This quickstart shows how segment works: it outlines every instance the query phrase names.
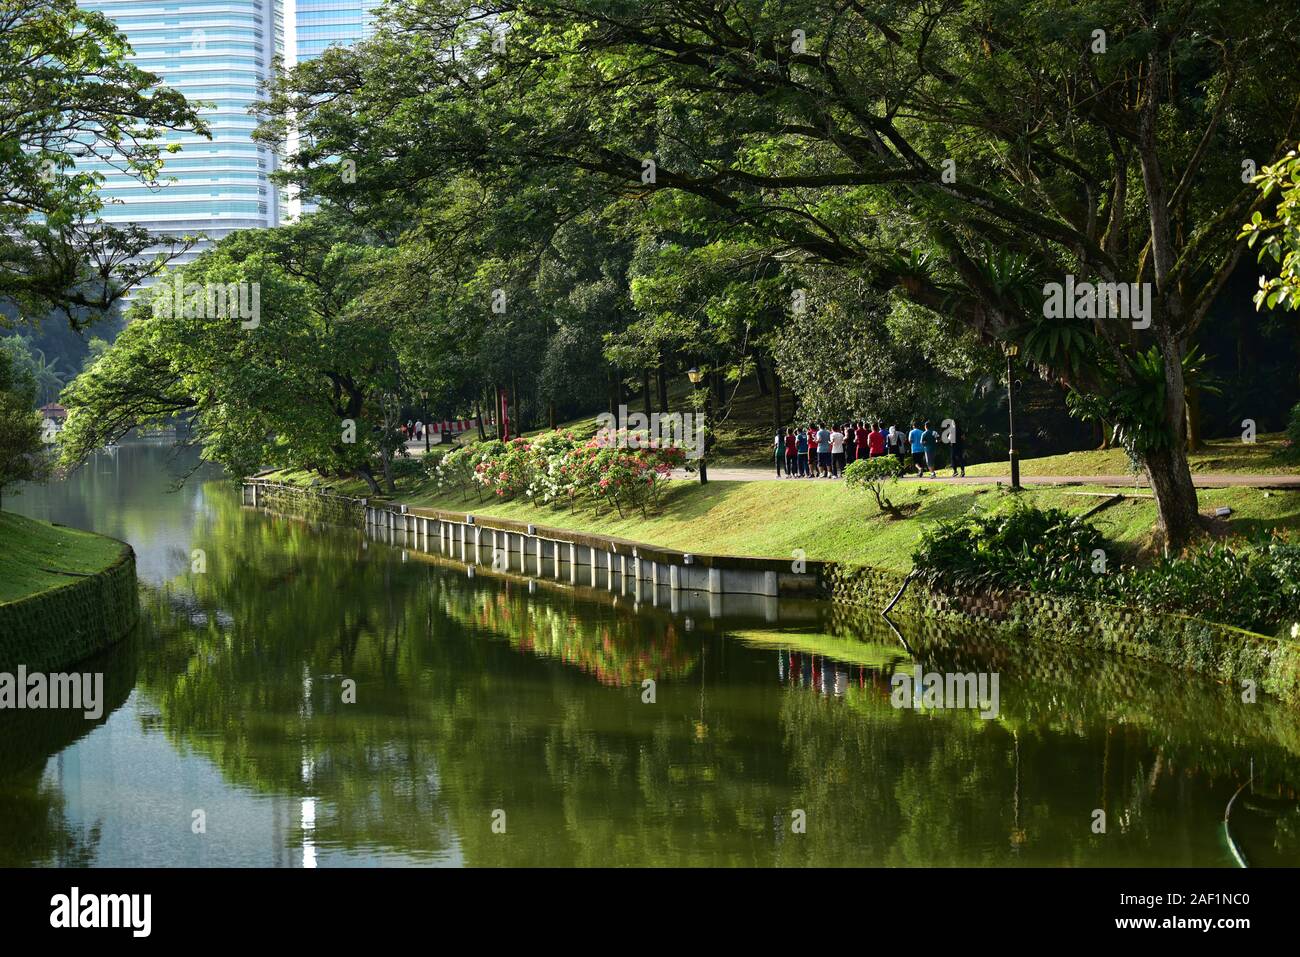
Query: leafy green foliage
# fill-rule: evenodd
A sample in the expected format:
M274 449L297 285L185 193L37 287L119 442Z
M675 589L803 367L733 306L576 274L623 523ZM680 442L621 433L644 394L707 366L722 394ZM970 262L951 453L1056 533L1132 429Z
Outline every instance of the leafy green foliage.
M845 470L844 477L847 486L857 491L863 491L872 495L879 510L897 517L901 516L899 509L883 494L886 486L897 481L903 473L903 466L894 455L884 455L871 458L861 458L849 464Z
M177 414L193 415L193 435L206 457L241 475L267 464L309 469L326 476L358 476L379 491L374 472L381 466L392 491L391 460L399 442L394 394L401 388L402 350L412 345L400 335L400 316L370 308L365 295L374 276L385 268L385 251L353 244L325 218L272 230L252 230L233 234L181 271L180 281L201 288L241 286L259 291L260 315L254 328L234 316L204 316L204 310L183 309L163 298L172 276L135 304L132 320L114 344L67 388L64 398L70 412L62 448L63 463L70 467L135 426L166 424Z
M584 500L598 509L601 504L612 505L622 516L625 508L639 511L644 516L657 501L659 488L673 470L684 465L685 453L680 447L654 448L644 433L629 437L626 432L581 442L569 433L553 432L533 440L518 438L506 443L492 441L459 448L443 458L431 472L438 488L456 488L466 495L471 488L506 500L524 496L536 506L573 506Z
M1271 633L1300 620L1300 541L1279 535L1251 539L1201 543L1180 556L1161 559L1148 566L1122 568L1106 580L1106 593L1115 599L1142 606L1153 607L1230 624L1263 633Z
M1167 393L1165 360L1157 348L1153 346L1145 351L1121 354L1117 360L1102 362L1107 371L1106 378L1115 385L1105 393L1087 394L1073 390L1066 399L1073 414L1087 421L1098 421L1111 424L1113 441L1141 459L1150 452L1169 448L1174 441L1175 434L1165 414ZM1219 387L1205 369L1206 359L1199 349L1193 347L1182 358L1182 381L1209 393L1217 392Z
M1257 309L1274 309L1295 310L1300 308L1300 152L1292 149L1276 163L1263 169L1255 179L1261 200L1276 196L1276 211L1269 217L1257 209L1241 230L1239 236L1246 238L1249 247L1257 250L1258 262L1276 265L1278 275L1260 277L1260 286L1255 296Z
M5 489L22 482L39 480L48 473L47 455L41 436L41 422L38 414L33 408L37 388L30 373L17 363L14 351L0 342L0 502Z
M105 313L132 283L161 270L171 253L145 254L158 240L139 227L110 226L94 218L103 205L96 188L104 179L100 173L75 166L75 156L90 155L147 183L155 181L161 166L162 142L167 132L191 130L208 136L207 126L179 92L159 85L159 78L130 63L127 41L105 14L81 10L73 0L7 0L0 9L0 182L0 296L16 302L31 315L43 315L53 306L62 309L77 328Z
M960 518L936 523L924 532L912 557L919 577L934 586L951 589L1041 592L1081 597L1190 615L1267 634L1288 630L1300 611L1300 540L1282 535L1201 543L1179 555L1164 557L1147 564L1124 564L1115 560L1117 550L1094 525L1058 509L1039 509L1018 501L1009 511L989 514L978 510Z
M994 513L976 509L964 517L938 522L923 532L912 555L917 576L931 584L944 587L995 591L1018 588L1033 591L1094 591L1097 576L1092 570L1095 550L1107 551L1109 542L1094 526L1057 508L1039 509L1017 499L1009 510Z

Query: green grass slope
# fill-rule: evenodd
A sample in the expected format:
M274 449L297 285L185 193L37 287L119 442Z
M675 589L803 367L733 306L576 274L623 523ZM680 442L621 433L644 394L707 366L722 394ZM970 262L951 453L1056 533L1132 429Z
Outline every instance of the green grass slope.
M119 558L124 547L120 542L97 535L30 519L8 512L0 512L0 603L10 602L69 583L79 577L100 572Z

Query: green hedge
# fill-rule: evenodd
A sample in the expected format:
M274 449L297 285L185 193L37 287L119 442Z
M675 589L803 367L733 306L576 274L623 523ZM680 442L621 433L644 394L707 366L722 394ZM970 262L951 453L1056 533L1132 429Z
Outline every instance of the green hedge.
M124 637L138 621L138 600L134 551L124 543L119 558L103 571L17 601L0 604L0 671L14 673L20 663L30 671L58 671L104 649Z

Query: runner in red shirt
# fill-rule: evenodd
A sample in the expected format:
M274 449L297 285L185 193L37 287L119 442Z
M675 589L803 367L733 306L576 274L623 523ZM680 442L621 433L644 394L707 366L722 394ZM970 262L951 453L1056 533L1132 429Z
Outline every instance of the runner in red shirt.
M868 438L869 443L870 455L874 457L885 454L885 435L877 428L873 428Z

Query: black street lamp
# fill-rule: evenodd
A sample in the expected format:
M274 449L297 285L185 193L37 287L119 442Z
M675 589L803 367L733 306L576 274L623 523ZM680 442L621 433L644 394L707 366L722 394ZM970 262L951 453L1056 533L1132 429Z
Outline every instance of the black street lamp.
M699 476L701 484L707 484L707 463L706 463L708 444L708 397L706 394L704 409L704 420L703 425L704 437L699 464ZM699 406L698 396L699 388L704 378L704 374L697 368L693 366L687 372L688 377L697 395L696 405Z
M1021 490L1020 478L1019 459L1014 442L1015 433L1014 414L1014 397L1015 387L1012 364L1014 358L1018 353L1018 345L1014 343L1006 343L1003 347L1007 360L1007 379L1009 430L1008 436L1009 446L1009 455L1011 474L1011 490L1016 491Z

